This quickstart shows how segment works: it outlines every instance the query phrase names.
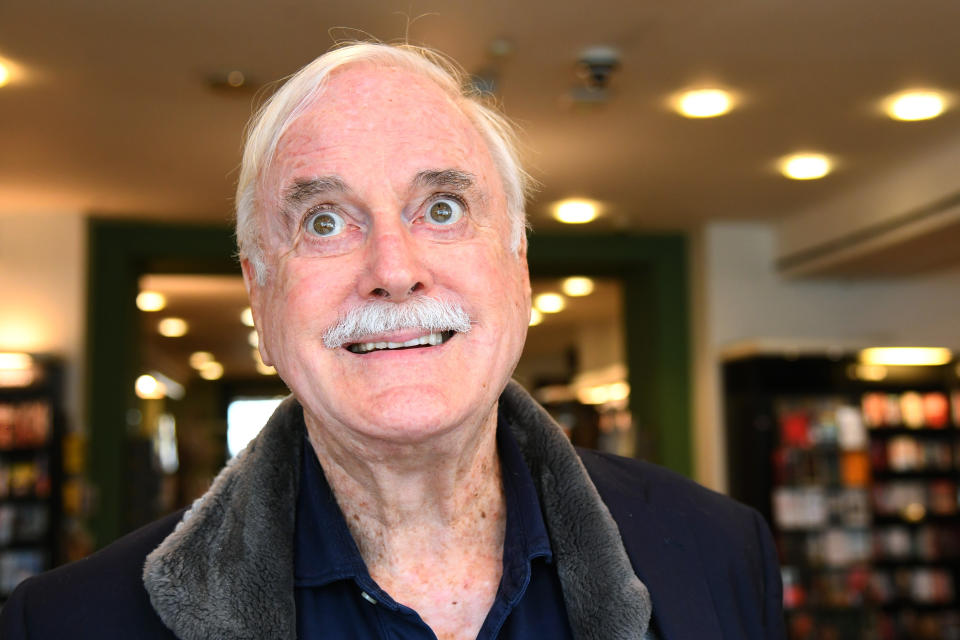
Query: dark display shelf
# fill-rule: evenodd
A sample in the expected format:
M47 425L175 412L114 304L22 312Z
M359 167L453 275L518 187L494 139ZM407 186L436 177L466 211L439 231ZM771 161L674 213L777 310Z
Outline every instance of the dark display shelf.
M64 430L64 414L62 406L62 368L55 360L47 358L33 358L32 381L22 386L0 386L0 604L21 580L55 566L58 561L59 531L61 519L61 446Z
M955 366L898 368L884 381L858 380L853 359L756 357L728 363L723 367L731 495L766 514L777 539L784 580L784 602L790 640L821 638L895 640L960 637L960 430L958 426L960 387Z

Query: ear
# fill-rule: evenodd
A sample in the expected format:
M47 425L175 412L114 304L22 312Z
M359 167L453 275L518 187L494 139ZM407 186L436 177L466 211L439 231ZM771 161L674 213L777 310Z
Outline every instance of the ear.
M261 313L265 303L264 297L267 284L259 285L256 270L248 258L242 258L241 266L245 287L247 291L254 321L254 327L258 334L258 348L264 364L273 367L273 361L268 352L263 324L260 320L264 317Z

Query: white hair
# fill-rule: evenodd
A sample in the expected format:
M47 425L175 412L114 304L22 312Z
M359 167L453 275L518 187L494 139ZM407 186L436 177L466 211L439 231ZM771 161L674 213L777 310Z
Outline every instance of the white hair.
M249 259L260 285L266 282L267 268L264 258L261 229L264 203L259 200L263 180L273 162L279 141L287 129L321 94L327 80L333 72L350 64L367 63L404 69L422 75L450 96L484 139L502 181L511 228L511 249L516 253L522 241L526 225L525 200L534 182L520 164L515 127L507 118L487 104L483 96L469 81L469 77L456 63L431 50L406 44L397 45L364 42L344 45L323 54L291 76L256 113L248 125L236 195L236 233L240 259Z

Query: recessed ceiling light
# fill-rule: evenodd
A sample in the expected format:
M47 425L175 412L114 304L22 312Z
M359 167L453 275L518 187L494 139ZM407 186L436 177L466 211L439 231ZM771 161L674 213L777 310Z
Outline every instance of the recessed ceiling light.
M251 307L246 307L241 313L240 317L241 321L245 326L252 327L254 326L254 321Z
M257 331L254 329L249 332L248 337L248 343L251 347L258 348L259 344L259 336Z
M222 377L224 372L223 364L215 361L212 361L205 364L199 371L199 375L206 380L216 380Z
M7 64L0 60L0 87L7 85L10 81L11 76L11 72Z
M165 337L181 337L187 333L188 329L188 325L186 321L181 318L173 317L169 317L160 320L157 326L158 332Z
M542 323L543 319L543 314L539 310L535 308L531 308L531 314L529 324L529 326L536 326Z
M196 351L189 356L189 363L191 367L198 370L202 368L203 365L214 360L215 359L212 353L205 351Z
M137 396L143 399L159 399L164 397L165 393L164 385L152 375L145 374L138 377L135 382L135 391Z
M599 214L599 205L595 201L584 199L569 199L558 202L554 206L554 218L561 222L568 224L579 224L588 223L594 220Z
M891 96L884 100L884 109L890 118L901 121L918 121L932 119L942 114L946 106L946 99L940 92L929 90L912 90L902 92Z
M707 118L720 116L729 112L733 106L733 98L730 92L720 89L710 88L685 91L675 99L675 109L682 115L689 118Z
M154 291L141 291L136 298L136 305L141 311L150 312L162 310L166 305L166 298L162 293Z
M832 162L828 156L818 153L797 153L783 157L779 163L780 171L785 177L796 180L810 180L822 178L832 170Z
M550 292L537 295L534 300L534 307L542 313L557 313L561 311L565 308L565 300L562 295L555 293Z
M562 284L562 292L568 296L575 297L587 296L592 293L595 287L593 280L587 277L581 276L573 276L565 279Z

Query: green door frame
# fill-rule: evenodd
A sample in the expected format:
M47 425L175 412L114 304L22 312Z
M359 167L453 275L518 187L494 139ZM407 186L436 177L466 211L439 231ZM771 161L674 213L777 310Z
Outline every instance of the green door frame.
M97 505L90 524L99 547L122 535L124 445L129 414L138 404L132 387L139 367L137 310L135 304L139 277L146 273L239 273L232 230L225 226L180 225L92 219L88 226L87 377L87 424L89 428L89 477L95 491ZM691 470L689 346L686 257L686 239L680 234L644 235L557 235L536 233L530 236L529 262L533 277L569 275L574 263L578 274L617 277L623 282L625 326L632 414L652 442L654 460L688 476Z

